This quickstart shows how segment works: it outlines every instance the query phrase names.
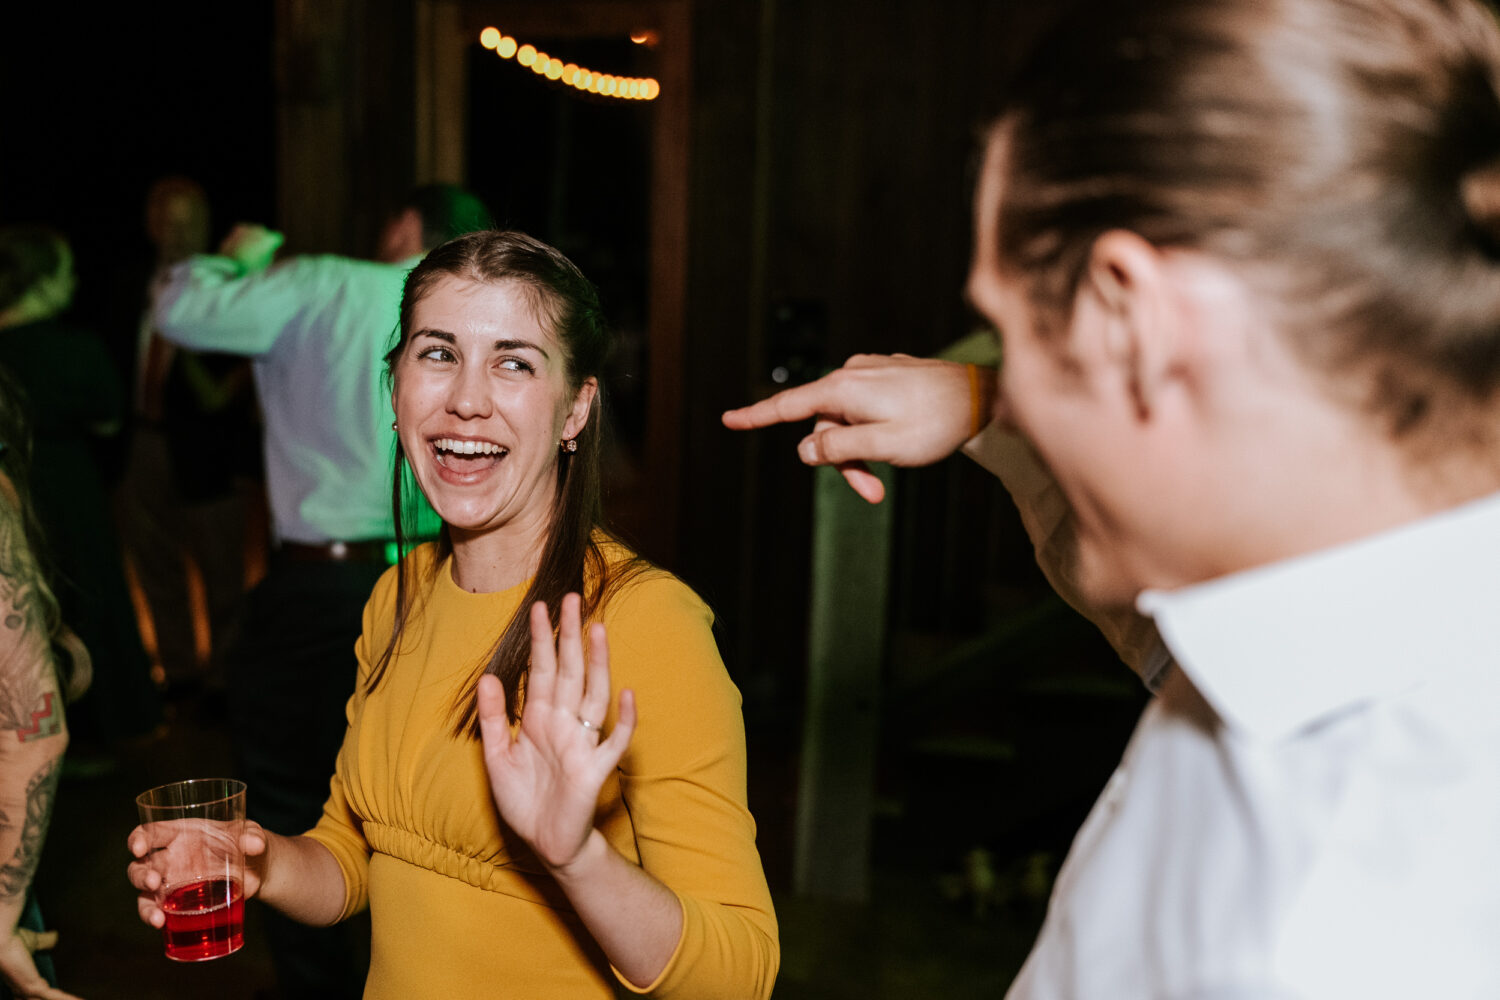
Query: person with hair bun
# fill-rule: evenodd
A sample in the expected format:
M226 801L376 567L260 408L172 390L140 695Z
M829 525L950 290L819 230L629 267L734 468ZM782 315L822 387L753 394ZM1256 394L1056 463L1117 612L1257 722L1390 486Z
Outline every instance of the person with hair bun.
M999 332L1004 350L992 425L964 446L1006 474L1045 567L1115 640L1159 637L1171 666L1059 874L1040 938L1008 996L1021 1000L1141 997L1228 1000L1500 996L1500 603L1500 27L1478 0L1104 0L1077 4L1007 88L1005 109L991 131L976 203L970 298ZM907 358L861 358L830 377L724 416L731 428L818 416L799 453L811 464L840 464L869 496L857 460L932 461L964 444L983 381L962 366Z
M348 706L348 727L321 821L304 836L281 836L249 823L246 891L299 921L330 925L369 905L374 928L366 998L606 998L619 990L662 998L766 998L780 963L776 924L746 800L746 750L740 698L716 651L709 608L677 578L643 561L604 529L600 506L603 370L611 342L592 286L564 255L522 233L487 231L461 237L431 251L406 280L397 342L387 355L397 439L394 518L404 548L413 479L444 523L438 540L419 545L380 579L365 609L357 689ZM155 876L138 860L129 867L143 919L162 924L151 894ZM151 847L139 827L128 842L137 859Z

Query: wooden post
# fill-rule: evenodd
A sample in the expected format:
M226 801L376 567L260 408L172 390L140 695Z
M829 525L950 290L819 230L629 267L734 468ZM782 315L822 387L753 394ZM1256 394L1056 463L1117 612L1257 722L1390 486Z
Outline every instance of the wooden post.
M801 895L860 902L869 895L870 847L880 691L886 645L892 515L892 474L888 466L877 469L888 490L886 501L872 506L855 494L834 468L815 469L807 698L804 720L794 863L794 889Z

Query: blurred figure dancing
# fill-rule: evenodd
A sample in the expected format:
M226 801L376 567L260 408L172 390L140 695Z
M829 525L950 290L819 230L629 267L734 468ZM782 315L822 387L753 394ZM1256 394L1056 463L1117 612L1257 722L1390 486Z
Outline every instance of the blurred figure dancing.
M223 683L219 673L244 592L247 502L241 479L257 465L258 441L250 366L245 358L180 349L161 336L151 323L151 294L172 266L209 247L209 204L201 186L186 177L166 177L153 184L147 196L144 223L155 254L148 271L137 276L133 319L137 331L128 455L119 493L122 540L148 607L157 657L169 689ZM190 585L192 573L201 581L209 634L208 661L200 662Z

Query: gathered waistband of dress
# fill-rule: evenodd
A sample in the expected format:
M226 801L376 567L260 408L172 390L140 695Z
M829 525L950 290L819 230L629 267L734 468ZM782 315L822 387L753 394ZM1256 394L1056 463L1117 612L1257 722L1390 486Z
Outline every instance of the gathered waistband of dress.
M574 909L562 891L534 858L527 858L535 868L528 869L509 863L512 859L501 859L499 863L490 863L459 852L406 830L367 821L363 828L365 840L373 851L466 883L482 890L504 894L560 910L570 911Z

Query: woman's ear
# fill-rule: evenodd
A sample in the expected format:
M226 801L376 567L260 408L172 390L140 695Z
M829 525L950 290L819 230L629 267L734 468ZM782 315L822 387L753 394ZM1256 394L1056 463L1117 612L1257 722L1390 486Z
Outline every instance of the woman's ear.
M1081 294L1093 301L1079 305L1098 313L1102 326L1099 359L1113 370L1139 419L1149 419L1178 369L1180 342L1180 319L1173 279L1160 250L1133 232L1115 230L1101 234L1092 247Z
M581 384L572 404L570 412L565 422L563 435L566 440L576 437L585 427L591 412L592 405L599 388L597 378L590 376Z

